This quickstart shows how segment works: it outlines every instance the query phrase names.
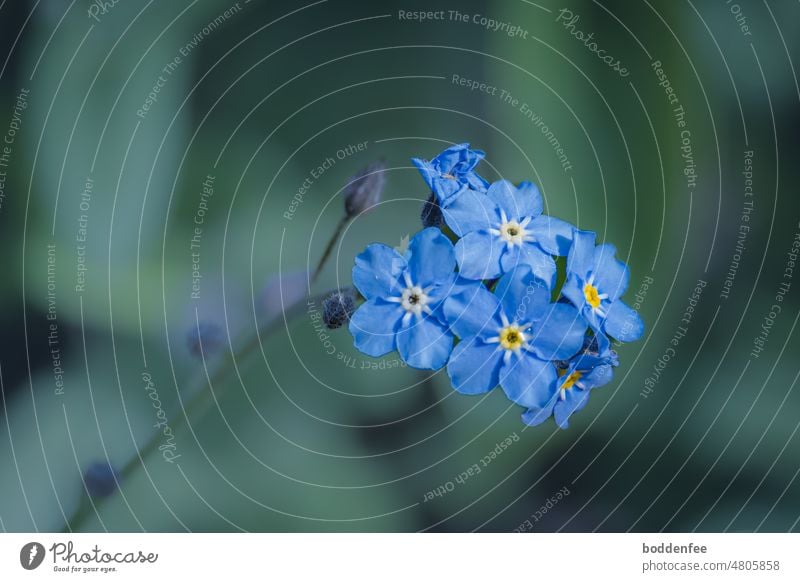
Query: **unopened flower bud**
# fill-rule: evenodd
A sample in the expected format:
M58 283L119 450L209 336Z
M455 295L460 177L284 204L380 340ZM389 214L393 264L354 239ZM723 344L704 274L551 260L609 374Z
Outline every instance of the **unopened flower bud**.
M187 346L191 354L197 357L203 357L215 353L221 349L224 344L225 335L222 328L217 323L206 321L201 321L192 325L187 335Z
M345 209L348 219L368 210L380 202L381 197L385 182L385 173L386 165L382 160L370 164L353 176L343 191L345 203Z
M332 329L336 329L348 323L355 309L355 297L351 290L333 293L323 301L323 320L327 328Z
M428 199L424 202L420 216L422 224L424 228L431 227L440 227L443 223L443 217L441 208L434 193L431 193Z
M119 473L107 462L93 462L86 470L83 477L84 483L88 494L93 497L107 497L115 492L121 477Z

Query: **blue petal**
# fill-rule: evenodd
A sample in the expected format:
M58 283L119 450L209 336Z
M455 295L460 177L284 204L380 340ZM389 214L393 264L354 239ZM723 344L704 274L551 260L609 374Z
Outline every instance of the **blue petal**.
M552 363L541 360L529 353L523 353L520 357L512 356L508 362L503 364L500 374L500 383L508 398L514 402L527 408L544 408L551 399L556 389L557 372Z
M552 416L554 407L557 401L558 397L554 396L546 406L542 408L533 408L528 410L522 414L522 421L529 426L538 426Z
M607 358L587 352L582 352L575 355L570 361L571 364L570 371L576 370L586 374L597 367L610 363Z
M458 199L463 192L468 188L458 180L453 178L435 177L433 180L433 190L438 200L441 207L445 208Z
M498 315L500 305L496 296L490 292L482 285L474 285L473 287L452 295L445 300L443 310L446 320L458 337L463 338L474 336L488 337L490 335L496 335L497 331L501 324Z
M590 372L586 373L581 379L582 384L587 388L598 388L607 384L613 380L613 366L609 364L603 364L593 368Z
M521 245L515 245L503 252L500 262L503 272L509 272L521 265L529 265L533 271L534 275L546 283L551 289L555 284L557 269L555 262L551 256L545 252L536 243L524 243Z
M447 370L454 388L460 393L473 395L487 392L499 384L499 373L502 355L495 344L484 344L479 339L473 338L469 340L460 342L454 349L447 365Z
M378 300L371 299L359 307L353 315L349 324L349 330L353 337L355 347L364 354L374 357L379 357L395 350L395 333L399 326L401 318L404 313L403 309L396 303L388 303Z
M565 374L570 374L575 371L579 371L582 375L578 383L580 384L579 388L588 389L598 388L607 384L613 379L613 370L616 357L615 353L609 351L607 355L595 355L594 353L584 352L578 354L571 359L569 367Z
M470 279L465 278L457 275L452 287L451 294L459 293L465 291L471 291L478 287L485 288L482 282Z
M465 278L478 280L495 278L501 275L500 258L506 244L497 237L485 232L470 232L456 243L455 252L459 268L459 274Z
M609 295L609 300L613 302L620 297L624 293L628 286L629 280L629 270L624 263L615 258L616 250L614 246L610 244L603 244L596 248L594 254L594 262L593 266L594 284L601 292Z
M522 181L517 188L517 196L518 204L521 199L522 201L521 207L525 213L520 216L522 218L530 216L534 218L542 214L544 207L543 199L539 189L536 185L528 181Z
M597 325L597 330L590 320L590 325L595 333L595 336L597 340L600 353L611 353L611 341L604 331L601 329ZM609 357L613 365L618 366L619 362L615 352L613 352L613 358ZM602 323L598 319L598 324Z
M573 240L573 234L575 230L574 225L560 219L544 215L540 215L532 221L526 228L535 238L538 243L544 250L552 255L565 256L569 253Z
M435 283L444 281L453 274L456 265L454 249L451 242L438 228L430 227L421 231L413 237L408 248L408 270L414 284L425 287Z
M485 194L471 190L465 190L456 197L447 208L443 210L444 220L457 236L461 237L470 232L482 230L486 231L497 226L500 220L495 203Z
M551 291L548 285L534 275L529 265L522 265L503 276L499 281L494 292L501 302L504 312L511 322L529 322L540 318L543 311L550 303Z
M434 190L434 178L439 176L439 172L434 167L431 163L423 159L417 158L412 158L411 161L418 169L423 179L431 190Z
M452 146L444 150L434 158L433 163L444 173L451 173L454 169L463 172L469 171L474 168L486 154L477 150L473 151L469 149L469 143L460 143Z
M574 306L580 310L586 303L585 296L576 275L569 275L561 290L561 294L568 299Z
M473 171L468 173L465 177L466 182L469 186L472 189L482 193L485 193L490 184L483 178Z
M438 155L430 162L417 158L412 158L412 162L419 170L429 187L436 195L442 207L446 207L456 199L463 189L470 188L481 191L485 191L488 185L484 179L473 172L475 166L485 157L485 153L479 150L469 150L469 144L464 143L449 147Z
M360 254L355 258L355 265L352 272L352 279L355 286L366 299L383 298L393 295L398 295L401 289L398 283L398 279L407 266L406 260L395 250L385 245L376 243L370 245Z
M499 209L503 210L509 220L521 220L526 217L535 217L541 214L543 209L543 201L538 189L535 185L529 182L522 182L518 188L514 187L512 183L506 180L501 180L492 184L486 194L495 201Z
M644 334L644 323L637 311L634 310L621 301L613 301L609 307L603 326L606 333L617 340L624 342L629 342L638 340Z
M585 407L589 399L590 391L576 388L572 388L565 391L566 392L564 401L559 399L555 404L554 409L554 416L556 423L560 428L565 429L569 426L568 420L570 415L580 410Z
M596 234L591 231L585 231L576 229L573 236L573 244L569 251L567 263L567 272L577 274L581 279L585 279L593 267Z
M600 316L587 304L580 311L587 324L598 337L602 345L610 345L606 338L604 339L605 332L603 330L603 318Z
M534 335L531 341L535 353L544 360L563 360L568 359L581 349L587 326L586 322L580 315L577 309L569 305L561 303L556 303L549 306L532 330Z
M453 337L446 327L437 322L434 318L428 317L420 320L413 320L407 328L401 327L397 334L397 348L402 358L409 366L419 369L437 370L446 364L453 347Z

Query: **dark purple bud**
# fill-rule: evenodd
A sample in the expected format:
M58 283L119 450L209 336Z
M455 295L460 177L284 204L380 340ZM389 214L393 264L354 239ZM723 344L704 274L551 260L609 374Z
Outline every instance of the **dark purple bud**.
M121 477L120 475L109 463L100 461L90 464L85 473L83 478L86 489L89 495L93 497L107 497L115 492Z
M207 321L201 321L192 325L187 335L187 346L191 354L199 358L213 354L219 351L224 346L225 336L223 330L218 324Z
M336 329L348 323L355 309L355 298L353 292L349 290L339 292L335 292L328 297L323 302L323 320L327 328L332 329Z
M368 210L380 202L385 182L385 173L386 165L382 160L372 163L353 176L343 191L345 203L345 210L348 218L352 218Z

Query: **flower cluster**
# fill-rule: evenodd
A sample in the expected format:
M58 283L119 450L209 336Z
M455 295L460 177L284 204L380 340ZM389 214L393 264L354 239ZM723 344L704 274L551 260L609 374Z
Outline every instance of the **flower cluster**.
M402 250L372 243L356 258L352 281L365 300L348 323L357 350L375 358L397 350L404 361L414 368L437 370L445 366L454 389L465 394L483 394L499 386L510 400L526 409L521 419L534 426L553 416L558 427L567 428L570 415L586 406L591 390L611 382L618 360L611 341L630 342L642 336L645 327L637 312L620 300L628 285L629 269L616 256L616 249L610 244L596 245L596 235L543 213L543 199L536 185L525 181L516 186L504 180L490 184L474 171L485 155L463 143L449 148L430 161L412 160L431 191L432 202L440 209L443 225L424 228ZM558 264L565 265L558 278Z

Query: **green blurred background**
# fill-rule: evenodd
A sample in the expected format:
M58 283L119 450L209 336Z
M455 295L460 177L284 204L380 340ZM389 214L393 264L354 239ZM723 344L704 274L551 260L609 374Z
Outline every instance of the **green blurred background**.
M788 278L800 215L797 195L800 103L797 75L799 5L794 1L594 2L401 2L121 1L0 2L0 135L11 136L0 215L3 262L1 323L0 524L4 530L217 531L797 531L800 515L798 280ZM488 153L480 172L489 179L533 180L541 186L548 213L597 231L631 266L631 285L626 300L639 308L648 328L642 341L620 347L617 375L562 432L551 424L527 429L499 390L480 398L455 395L444 372L430 375L397 365L396 353L376 362L355 352L346 328L321 335L305 296L348 285L354 255L372 241L395 245L418 230L421 203L428 195L409 157L432 157L449 144L466 141ZM382 157L389 166L382 205L350 224L319 280L308 290L304 273L315 264L343 213L340 190L354 172ZM88 503L80 476L90 463L105 460L126 471L117 494ZM191 354L185 338L199 319L225 329L223 351L202 361ZM154 435L153 389L174 433L172 463L156 451L137 454ZM222 379L213 376L242 344L273 317L272 331ZM213 177L195 264L190 244L207 177ZM592 53L592 40L628 70L623 77ZM289 212L302 184L329 157L333 161ZM184 416L184 406L210 383L214 396ZM443 19L417 22L400 14L420 10L444 11ZM481 16L519 27L515 36L483 26ZM698 282L705 283L688 326L682 320ZM494 93L454 84L454 75L498 88ZM655 68L662 68L679 102L671 104ZM197 264L202 275L199 300L190 297ZM55 383L54 354L63 370L63 392ZM484 459L508 437L513 443L488 462ZM283 320L281 302L300 305ZM758 336L768 338L757 357L752 354ZM353 144L366 144L359 152L336 155ZM477 464L481 472L455 479ZM86 284L79 291L79 258ZM680 104L686 127L674 116Z

